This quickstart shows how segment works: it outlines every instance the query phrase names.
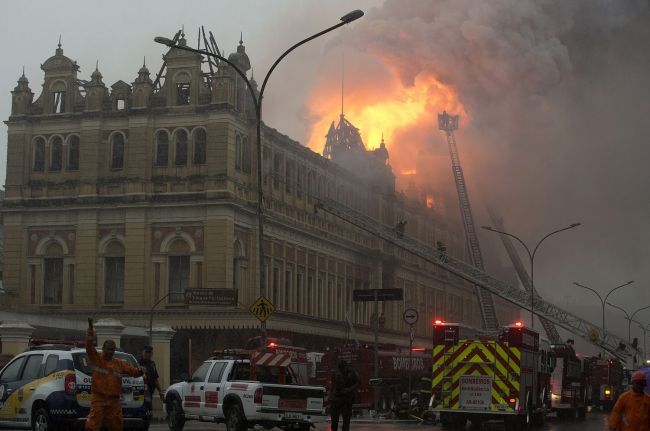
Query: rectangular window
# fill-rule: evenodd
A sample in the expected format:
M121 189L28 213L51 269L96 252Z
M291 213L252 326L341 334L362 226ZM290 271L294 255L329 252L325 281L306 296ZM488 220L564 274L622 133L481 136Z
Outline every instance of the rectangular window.
M268 181L268 175L270 174L269 163L269 152L268 148L263 148L263 152L262 156L263 162L263 185L267 185Z
M301 199L302 198L303 188L303 179L305 170L304 166L299 166L297 170L296 181L296 194L297 198Z
M296 288L296 310L299 314L303 312L303 303L302 305L304 295L303 292L303 280L304 278L303 273L299 272L297 273Z
M63 278L63 258L44 258L44 275L43 298L43 304L62 304Z
M308 315L312 316L313 314L313 305L314 300L313 296L314 292L313 293L314 287L314 280L313 275L309 275L307 279L307 298L306 311Z
M284 303L284 310L289 311L290 311L290 306L292 281L292 274L291 270L286 270L285 273L285 278L284 283L285 281Z
M280 272L279 268L275 267L273 268L272 291L272 301L275 305L279 304L280 288Z
M290 193L292 192L293 170L293 162L289 161L286 162L285 171L285 189L286 193Z
M65 94L64 90L59 92L54 92L53 95L53 112L56 113L61 113L65 112Z
M190 105L190 83L177 83L177 105Z
M279 189L280 177L281 163L282 161L280 156L278 155L274 155L273 162L273 187L277 190Z
M105 304L123 304L124 288L124 274L125 262L124 257L106 257L105 262L104 286L105 292Z
M116 102L116 109L117 111L121 111L125 110L125 99L117 99Z
M190 256L169 256L169 269L168 290L170 294L169 297L169 302L181 303L184 302L184 292L189 287L190 271Z

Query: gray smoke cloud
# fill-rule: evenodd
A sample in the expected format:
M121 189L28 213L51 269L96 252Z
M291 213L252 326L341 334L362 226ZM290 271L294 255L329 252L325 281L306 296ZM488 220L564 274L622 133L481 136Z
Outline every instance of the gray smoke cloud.
M650 101L650 14L647 1L577 0L408 1L388 0L380 7L369 10L345 42L376 56L399 76L404 85L412 85L418 74L431 73L458 92L469 117L456 135L475 212L476 224L492 224L483 209L487 203L497 208L505 220L506 228L533 247L544 234L579 220L583 226L545 241L535 261L535 282L544 297L599 324L601 307L594 295L571 285L576 280L605 294L611 288L632 279L637 283L612 295L610 301L630 311L650 303L647 246L650 236L647 219L650 208L646 191L649 180ZM442 133L437 130L402 133L402 139L420 140L419 159L432 163L447 152ZM499 249L501 262L508 263L497 235L485 232L480 235L488 254ZM618 310L608 309L609 326L627 338L627 326ZM447 154L448 181L442 185L455 198ZM650 311L637 316L644 323L650 322Z

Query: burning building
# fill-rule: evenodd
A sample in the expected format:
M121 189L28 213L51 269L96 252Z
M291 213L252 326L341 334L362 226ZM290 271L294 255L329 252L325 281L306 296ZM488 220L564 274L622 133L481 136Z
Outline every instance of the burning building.
M372 342L372 304L352 301L353 289L392 287L404 289L404 300L381 304L381 342L408 346L402 314L406 307L418 308L422 317L416 326L416 335L424 344L430 339L434 315L480 327L480 314L472 285L326 213L313 211L315 202L326 196L389 227L402 223L405 234L430 244L445 243L448 254L465 258L466 248L460 222L443 217L431 203L397 192L386 146L367 151L353 125L343 117L327 134L324 157L266 125L262 125L262 177L264 216L263 260L257 253L257 161L255 154L255 112L245 82L224 62L206 72L203 56L172 47L165 55L165 69L154 80L144 64L131 84L119 80L108 89L97 66L88 81L79 78L80 67L59 48L43 64L43 90L36 99L24 74L12 93L12 111L9 119L6 190L2 211L5 234L4 286L11 309L26 315L40 313L83 321L87 316L116 318L126 325L148 327L151 309L156 323L166 323L177 331L171 348L193 345L191 356L200 361L218 345L240 346L243 338L258 334L259 323L248 308L260 296L259 265L264 265L266 293L276 310L266 324L270 333L290 337L296 345L320 351L355 334L361 342ZM184 292L199 289L221 289L232 302L219 305L187 304ZM250 62L242 41L229 59L244 71L250 70ZM178 370L188 369L180 354Z

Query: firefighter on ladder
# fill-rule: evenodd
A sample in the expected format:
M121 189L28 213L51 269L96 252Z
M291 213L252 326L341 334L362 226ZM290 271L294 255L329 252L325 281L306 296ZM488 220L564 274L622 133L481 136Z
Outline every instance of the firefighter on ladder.
M121 401L122 385L122 373L140 378L144 373L144 369L131 366L126 361L113 357L116 347L114 340L107 340L103 343L101 355L95 348L95 342L93 320L89 317L86 341L86 351L93 370L92 377L92 389L91 408L84 428L89 431L99 431L103 423L111 431L121 431L123 422Z
M626 392L619 397L611 413L609 421L609 431L650 431L650 397L643 392L646 386L646 376L642 371L637 371L632 374L632 389Z

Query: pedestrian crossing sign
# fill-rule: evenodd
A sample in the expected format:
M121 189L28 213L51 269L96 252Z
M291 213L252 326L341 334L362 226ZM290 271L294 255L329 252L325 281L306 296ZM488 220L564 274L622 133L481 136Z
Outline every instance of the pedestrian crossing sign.
M261 322L265 322L275 309L273 304L264 296L261 296L250 306L249 311Z

